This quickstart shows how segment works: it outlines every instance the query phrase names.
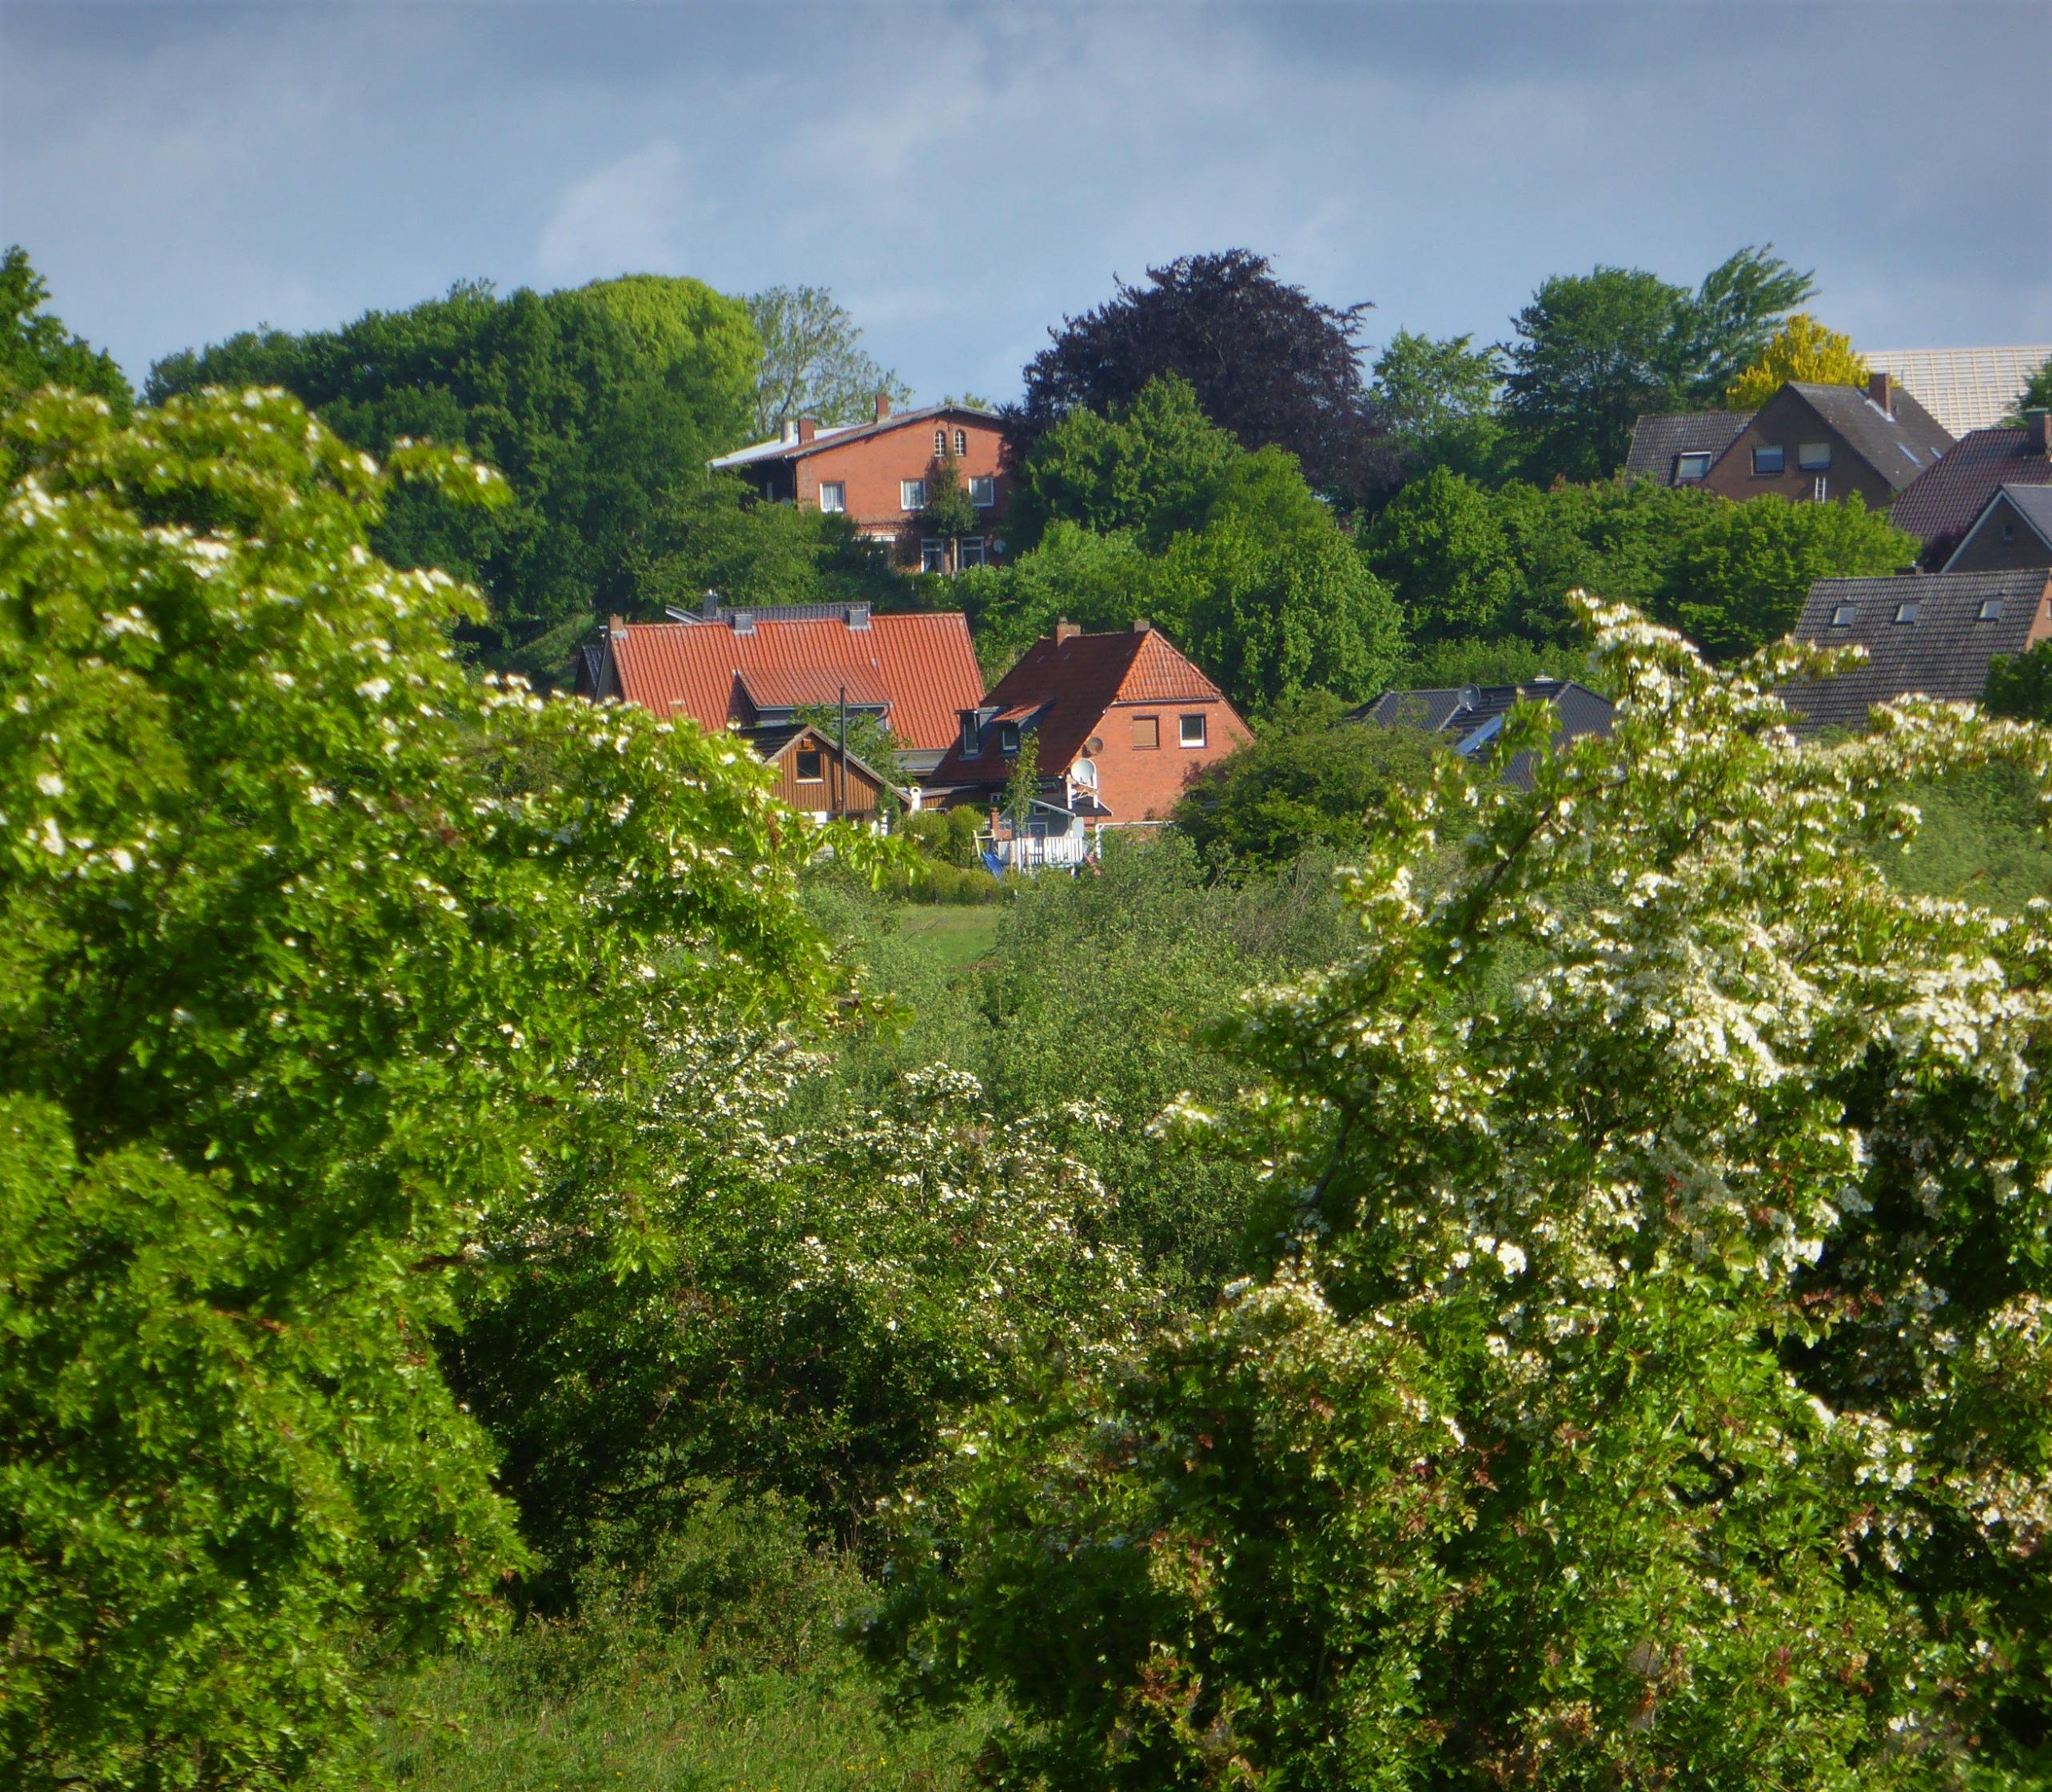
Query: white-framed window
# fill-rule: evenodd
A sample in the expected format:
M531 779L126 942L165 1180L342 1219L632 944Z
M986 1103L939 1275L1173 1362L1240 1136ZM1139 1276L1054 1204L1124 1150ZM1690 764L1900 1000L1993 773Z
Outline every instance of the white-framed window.
M844 481L822 482L819 488L820 510L831 513L845 513L847 508L846 487Z
M967 442L965 431L958 428L954 432L955 451L958 456L964 456L966 452Z
M1179 742L1183 747L1202 747L1207 744L1207 717L1202 713L1181 715L1179 719Z
M1691 452L1678 455L1675 476L1677 483L1695 482L1706 478L1711 465L1713 457L1708 452Z
M1982 599L1978 611L1978 620L2002 619L2005 613L2005 601L2000 595Z
M1017 723L1001 723L999 728L999 744L1001 754L1008 757L1016 756L1020 749L1020 727Z
M1783 444L1757 445L1751 451L1752 473L1756 476L1775 476L1782 474L1785 468L1785 449Z
M901 508L909 513L918 512L925 508L927 501L926 483L923 479L901 480Z
M1893 620L1899 624L1914 623L1917 621L1920 610L1920 600L1910 600L1898 603Z
M1831 445L1828 441L1799 444L1798 456L1799 467L1803 471L1817 472L1829 470L1832 463Z
M934 455L938 456L945 455L946 446L946 433L944 428L936 429L934 434Z
M958 564L963 567L983 566L987 563L988 558L984 539L978 536L960 538L958 543Z
M938 538L922 538L921 544L921 571L924 573L943 573L946 571L945 541Z
M979 508L990 508L995 506L995 484L994 476L973 476L968 482L969 495L972 505Z
M800 749L794 755L796 781L802 783L823 782L823 755L819 749Z
M1850 627L1856 619L1856 607L1848 603L1840 603L1835 607L1831 619L1831 626L1836 627Z

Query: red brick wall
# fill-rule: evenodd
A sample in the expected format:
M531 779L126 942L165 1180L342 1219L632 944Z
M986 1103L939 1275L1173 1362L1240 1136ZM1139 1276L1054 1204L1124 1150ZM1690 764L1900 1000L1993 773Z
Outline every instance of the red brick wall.
M1087 752L1098 769L1100 798L1111 810L1114 824L1166 819L1191 776L1199 769L1215 763L1249 738L1248 731L1224 703L1213 701L1174 705L1122 703L1114 706L1101 720L1095 737L1104 743L1101 750ZM1179 717L1201 713L1207 718L1207 743L1202 748L1180 745ZM1151 750L1136 745L1135 721L1154 718L1160 745Z
M1818 472L1799 467L1799 451L1804 442L1828 441L1832 451L1832 464L1823 473L1828 500L1839 502L1858 491L1870 510L1884 508L1895 496L1894 488L1870 468L1799 395L1784 389L1768 401L1702 483L1707 488L1737 502L1773 492L1798 501L1814 498ZM1784 448L1783 472L1778 476L1755 476L1751 470L1753 447L1777 445Z
M993 476L996 479L996 506L980 513L986 536L1001 537L1009 481L1000 468L1004 435L996 425L964 413L918 420L840 445L826 447L796 461L797 502L817 508L820 484L837 481L845 484L847 516L864 532L892 532L900 538L901 548L916 564L919 531L900 503L902 480L926 478L934 456L935 432L944 429L950 448L958 429L966 440L958 462L965 489L971 477Z

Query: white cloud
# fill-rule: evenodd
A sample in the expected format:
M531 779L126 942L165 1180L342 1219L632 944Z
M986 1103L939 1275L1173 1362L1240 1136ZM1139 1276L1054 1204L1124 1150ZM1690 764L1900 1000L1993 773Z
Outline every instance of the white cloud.
M632 271L678 272L682 254L679 234L686 209L686 157L676 143L663 138L648 143L570 185L540 232L534 264L544 279L568 285Z

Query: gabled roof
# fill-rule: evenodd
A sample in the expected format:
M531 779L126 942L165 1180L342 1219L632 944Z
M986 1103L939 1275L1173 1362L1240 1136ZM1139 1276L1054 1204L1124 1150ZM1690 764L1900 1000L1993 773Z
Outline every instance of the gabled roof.
M2028 570L1819 580L1812 586L1794 635L1804 642L1832 646L1861 645L1869 652L1867 663L1827 681L1789 685L1780 693L1806 731L1828 727L1860 727L1872 706L1913 693L1947 701L1980 702L1992 657L2026 651L2035 629L2045 625L2052 570ZM1906 605L1913 607L1913 619L1896 620Z
M1683 453L1707 453L1713 463L1727 450L1751 420L1755 412L1719 410L1694 412L1650 414L1640 416L1636 424L1624 472L1628 476L1650 479L1664 485L1675 485L1676 462Z
M1558 721L1552 741L1556 747L1584 735L1608 736L1615 720L1615 707L1609 699L1575 681L1541 678L1521 683L1389 691L1348 715L1349 720L1412 727L1447 735L1463 757L1479 756L1490 747L1512 707L1520 701L1540 700L1552 703ZM1504 769L1502 775L1514 784L1530 787L1531 755L1521 751Z
M997 413L970 405L938 404L893 412L883 419L819 428L809 442L779 438L750 445L710 460L712 469L722 470L797 458L941 417L962 416L993 424L1000 421Z
M761 708L747 696L751 686L807 703L837 702L840 680L848 680L851 695L888 703L887 721L893 733L912 747L938 751L958 734L959 711L975 705L982 682L965 619L959 611L871 615L863 627L838 619L755 620L747 631L722 623L610 623L606 643L622 699L665 715L681 711L709 731L755 723Z
M1889 372L1956 437L1996 424L2014 411L2031 374L2052 356L2052 344L2034 346L1931 349L1891 349L1863 352L1863 358L1875 372Z
M844 701L852 709L889 710L891 695L882 678L871 667L839 666L791 667L757 666L736 671L742 695L759 716L766 718L775 711L835 707Z
M896 784L855 753L842 750L832 736L807 723L791 723L755 727L743 731L743 735L759 757L767 763L775 763L803 739L815 739L825 752L842 755L847 764L857 767L880 786L889 788L909 804L914 794L906 786Z
M1930 545L1949 542L1970 527L1996 490L2005 484L2052 484L2052 455L2023 427L1975 429L1893 501L1889 511L1890 520Z
M1996 488L1973 525L1965 533L1951 557L1952 561L1966 553L1994 512L2005 504L2014 510L2048 552L2052 552L2052 485L2006 484ZM1951 570L1950 560L1944 570Z
M1783 389L1793 390L1898 492L1911 484L1955 445L1954 437L1905 389L1894 392L1890 411L1884 412L1863 389L1852 386L1791 381Z
M1039 639L979 704L964 704L991 715L1033 719L1040 766L1050 775L1065 771L1085 749L1108 711L1118 705L1220 705L1232 712L1222 691L1156 630L1141 625L1127 632L1059 634ZM1013 762L1002 754L995 726L983 727L978 754L971 757L962 752L958 718L957 739L934 775L935 783L966 784L1003 783Z

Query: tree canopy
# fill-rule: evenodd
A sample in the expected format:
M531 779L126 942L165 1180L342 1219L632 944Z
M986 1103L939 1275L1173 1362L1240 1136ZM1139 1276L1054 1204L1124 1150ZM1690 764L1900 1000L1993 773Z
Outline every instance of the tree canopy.
M1440 340L1400 329L1373 363L1373 392L1392 432L1393 439L1413 468L1442 467L1479 479L1494 471L1500 454L1504 428L1496 412L1504 371L1500 350L1471 348L1471 335Z
M1763 350L1759 359L1743 371L1725 390L1724 402L1731 409L1750 411L1765 403L1787 381L1865 386L1869 378L1868 364L1855 350L1849 337L1826 328L1805 313L1794 313Z
M1243 249L1188 256L1148 271L1145 285L1118 282L1115 297L1082 316L1069 317L1026 367L1022 423L1027 444L1071 412L1132 404L1157 377L1174 374L1193 387L1203 413L1250 449L1273 445L1295 455L1314 488L1349 502L1359 501L1386 481L1391 469L1381 425L1362 376L1356 336L1366 304L1330 308L1275 277L1268 258Z
M1202 1786L1277 1777L1303 1787L1656 1785L1927 1789L2037 1785L2043 1774L2047 1330L2052 1117L2041 1092L2052 1053L2044 911L2022 924L1893 889L1875 856L1916 819L1890 797L1902 778L2006 761L2052 784L2052 743L2043 733L1910 702L1877 735L1842 746L1794 743L1764 686L1820 660L1787 649L1727 675L1629 611L1590 609L1624 697L1614 735L1540 753L1530 791L1446 772L1377 814L1349 889L1361 930L1351 963L1257 997L1241 1038L1269 1080L1236 1105L1185 1104L1179 1123L1232 1139L1268 1169L1267 1268L1134 1358L1050 1380L1039 1400L988 1408L906 1521L896 1594L872 1637L930 1697L1001 1692L1017 1718L992 1744L997 1774L1061 1787ZM1502 751L1544 743L1537 710L1508 729Z
M594 1149L603 1091L643 1061L675 1014L702 1030L820 1011L833 985L823 948L794 897L811 843L771 802L761 771L696 731L627 707L599 711L465 674L447 638L476 599L442 572L395 571L368 550L385 508L406 483L503 502L496 476L451 452L398 448L383 470L279 392L169 398L123 428L94 400L32 398L2 425L11 471L0 514L0 1625L8 1634L0 1749L26 1785L248 1786L307 1778L358 1783L332 1750L360 1727L373 1655L399 1660L491 1618L500 1577L524 1561L483 1436L434 1370L432 1335L455 1318L450 1278L527 1213L559 1161ZM647 1160L612 1141L608 1196L631 1214Z
M133 404L133 394L126 379L112 357L75 336L47 308L48 289L22 246L12 245L0 257L0 409L18 404L26 394L50 384L99 396L112 405L118 416L126 417Z
M744 303L761 344L761 357L753 384L754 426L759 438L775 436L786 423L807 415L829 425L869 420L878 396L900 404L911 397L911 389L893 372L876 364L859 347L861 332L849 313L823 287L774 287L749 296Z
M1710 273L1694 292L1642 270L1600 265L1588 275L1552 277L1513 320L1518 338L1507 347L1504 415L1520 437L1521 471L1539 482L1606 478L1624 464L1634 421L1640 414L1715 404L1740 371L1757 360L1787 312L1813 291L1813 280L1771 254L1769 247L1743 249Z

